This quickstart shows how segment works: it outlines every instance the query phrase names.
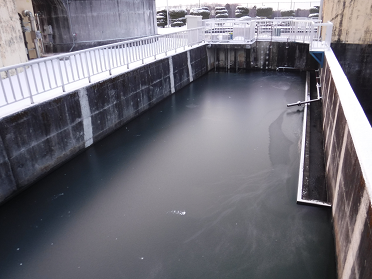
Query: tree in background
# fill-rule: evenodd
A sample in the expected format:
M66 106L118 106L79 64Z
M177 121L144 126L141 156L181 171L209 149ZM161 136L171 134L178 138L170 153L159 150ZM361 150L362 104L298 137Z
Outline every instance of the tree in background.
M273 9L274 8L268 7L264 8L258 8L257 11L257 16L262 17L270 18L272 17Z
M215 17L218 18L227 18L229 17L228 12L225 7L215 7Z
M284 17L294 17L295 15L295 11L293 10L285 10L281 11L281 16Z
M240 18L244 16L249 16L249 9L247 7L241 6L237 6L235 12L235 16L236 18Z
M185 16L187 15L187 11L182 9L173 9L169 11L169 15L171 22L171 26L182 26L186 24L186 20Z
M191 10L190 15L193 15L202 16L203 21L205 19L209 19L210 17L210 12L208 8L206 7L202 7L204 8L193 9Z
M319 13L319 11L320 7L318 6L313 6L315 7L311 8L309 12L311 13L309 14Z
M232 18L233 17L231 9L230 4L227 3L225 6L226 11L227 9L228 17Z
M170 10L169 12L169 16L171 20L177 20L177 19L185 17L187 13L186 10L180 9L173 9L175 10Z
M161 10L157 11L157 26L160 27L165 27L167 24L167 10L163 9L165 10Z

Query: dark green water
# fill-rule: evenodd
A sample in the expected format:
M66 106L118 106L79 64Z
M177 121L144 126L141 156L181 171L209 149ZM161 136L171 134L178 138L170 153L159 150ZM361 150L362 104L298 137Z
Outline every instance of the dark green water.
M336 278L335 260L330 209L296 205L301 130L303 113L296 108L287 109L286 104L304 99L305 76L296 73L253 72L245 74L210 73L174 95L73 159L0 208L0 278L222 278L305 279Z

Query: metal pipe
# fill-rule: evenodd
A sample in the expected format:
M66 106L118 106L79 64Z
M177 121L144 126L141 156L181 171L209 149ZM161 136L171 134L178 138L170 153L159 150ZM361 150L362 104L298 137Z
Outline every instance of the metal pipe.
M320 96L320 92L319 88L321 87L319 83L316 84L317 92L317 99L320 99L318 100L322 99L322 96Z
M287 107L298 106L299 106L313 102L318 101L322 100L321 99L320 97L320 99L316 99L305 101L299 101L295 103L289 104L287 104Z
M37 13L35 13L35 16L37 24L36 27L40 28L38 29L41 30L40 19L40 15ZM43 40L42 35L40 39L42 48L42 53L45 53L44 43Z
M322 96L320 96L320 93L319 88L322 86L318 83L316 84L317 92L317 99L301 101L295 102L297 103L287 104L287 107L298 106L304 105L309 103L318 101L322 100Z
M40 53L38 45L38 38L37 40L36 35L37 30L36 28L35 19L31 11L27 10L24 10L22 13L23 16L29 18L31 27L31 31L33 32L32 36L34 37L33 39L35 47L35 51L36 51L37 58L41 58Z

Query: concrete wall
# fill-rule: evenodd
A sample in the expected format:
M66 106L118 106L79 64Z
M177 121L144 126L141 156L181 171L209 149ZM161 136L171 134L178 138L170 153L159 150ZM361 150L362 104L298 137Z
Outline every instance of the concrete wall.
M0 67L3 67L25 62L27 62L27 58L21 27L19 18L17 12L16 4L14 0L0 0Z
M290 42L291 43L268 42L259 41L249 45L213 45L211 49L215 52L211 55L215 61L216 68L222 68L227 70L236 71L240 69L277 69L277 67L290 67L298 69L316 69L318 66L316 61L309 53L309 45L307 44L296 43Z
M332 48L356 95L371 125L372 125L372 95L371 91L372 85L372 44L358 44L332 43Z
M75 42L74 50L77 50L100 45L121 41L125 39L153 35L156 33L156 9L154 0L120 0L116 1L104 0L78 0L74 1L62 0L32 0L34 6L34 10L40 12L41 16L40 19L43 26L51 25L53 29L53 46L46 44L46 52L64 52L69 51Z
M372 63L371 59L372 49L372 13L372 2L363 0L324 0L323 5L323 22L331 21L333 23L332 42L332 48L344 71L366 114L369 120L372 124L372 96L371 91L372 81L371 77L372 71Z
M357 44L372 44L372 32L371 28L372 24L372 18L371 14L372 8L372 2L364 0L324 0L323 5L323 22L331 21L333 23L332 42L337 42Z
M343 279L360 278L372 278L372 211L371 204L372 182L372 130L356 98L348 81L332 51L327 51L325 57L325 65L321 72L321 79L323 99L323 123L326 175L329 197L332 202L332 209L337 259L338 277Z
M30 107L12 115L0 119L0 203L23 189L59 165L102 138L176 91L207 72L209 68L206 47L203 46L148 64L131 71L42 103Z

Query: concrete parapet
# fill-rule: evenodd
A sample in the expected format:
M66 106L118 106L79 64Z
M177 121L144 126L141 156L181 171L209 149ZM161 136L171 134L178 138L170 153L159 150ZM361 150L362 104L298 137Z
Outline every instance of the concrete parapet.
M372 96L371 92L372 82L371 75L372 77L372 44L358 44L332 43L332 49L348 79L370 123L372 126Z
M323 99L323 123L326 177L330 199L332 203L333 220L336 246L337 264L339 278L372 278L372 211L371 204L372 182L372 130L345 75L332 51L326 51L325 56L325 65L321 72L321 80Z
M195 79L208 72L208 62L206 46L201 46L145 65L130 71L41 103L0 119L0 203L29 185L72 157L162 100L172 94L171 85L173 79L175 89L178 90L191 82L190 75Z

